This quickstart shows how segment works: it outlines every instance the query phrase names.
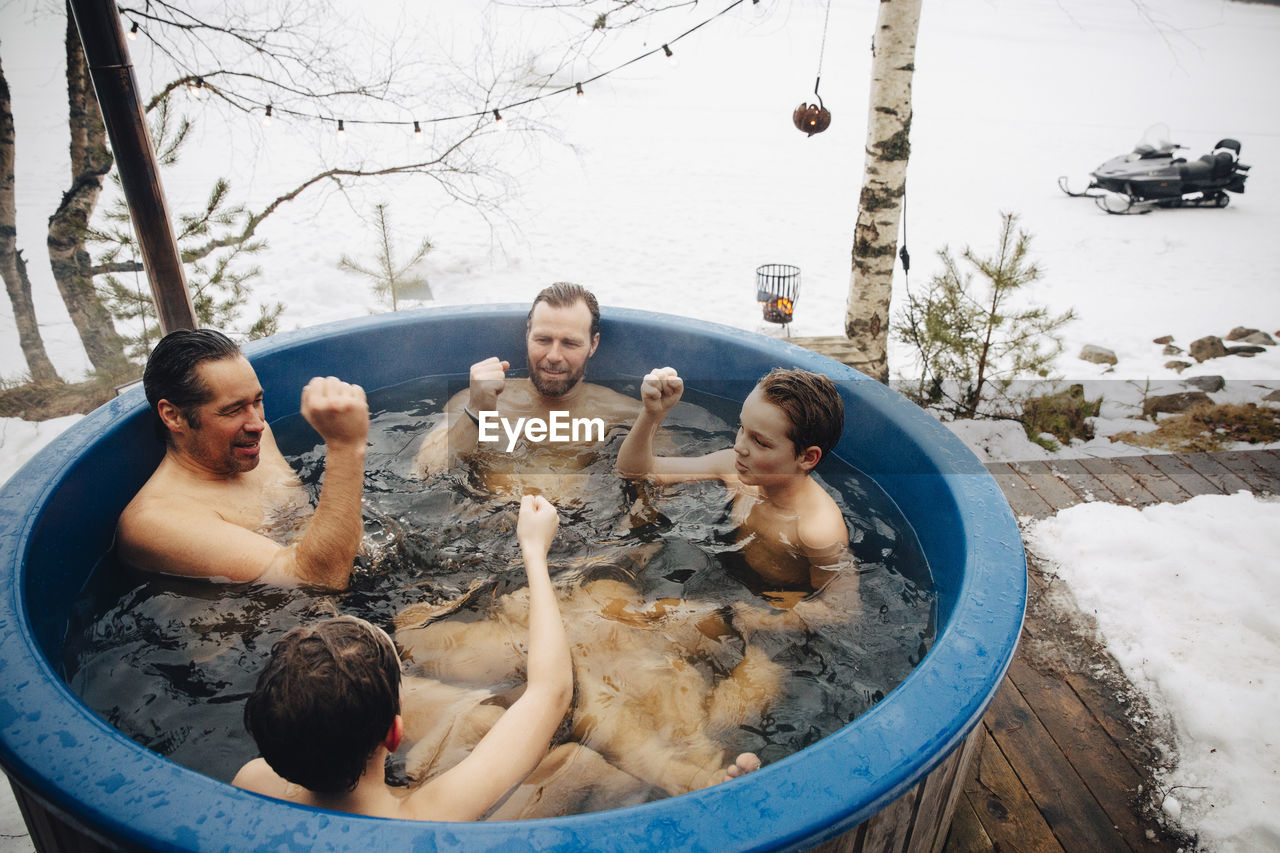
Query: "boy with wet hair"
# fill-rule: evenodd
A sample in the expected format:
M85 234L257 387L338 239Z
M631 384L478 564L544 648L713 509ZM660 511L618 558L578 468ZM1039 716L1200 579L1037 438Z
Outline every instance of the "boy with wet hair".
M385 784L385 760L399 746L405 729L400 707L401 664L392 640L381 630L354 617L338 617L292 630L277 643L245 707L245 722L263 755L241 768L232 783L248 790L300 804L379 817L451 821L477 820L516 786L547 756L550 741L569 707L573 686L569 649L545 558L559 523L555 508L545 498L529 495L522 500L516 534L525 558L529 601L527 684L523 694L505 711L462 761L406 795Z
M646 374L641 387L643 409L618 452L617 469L622 476L666 483L719 478L728 488L743 554L749 567L774 591L765 594L774 605L789 608L810 592L828 587L839 576L845 589L856 589L857 575L848 552L848 534L842 513L828 493L809 474L836 445L843 429L843 404L835 386L827 377L803 370L776 368L760 380L742 405L734 447L698 457L655 456L653 439L664 418L680 399L684 382L672 367L663 367Z

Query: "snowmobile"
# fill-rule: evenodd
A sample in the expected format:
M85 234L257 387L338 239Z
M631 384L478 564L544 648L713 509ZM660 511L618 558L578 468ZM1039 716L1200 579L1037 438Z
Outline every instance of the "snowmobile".
M1157 124L1148 129L1133 151L1113 158L1103 163L1091 174L1092 180L1084 191L1072 191L1065 176L1058 178L1059 187L1069 196L1094 198L1099 207L1108 213L1117 214L1146 213L1157 207L1166 208L1197 206L1226 207L1229 202L1228 192L1243 193L1249 166L1239 162L1240 142L1229 138L1219 140L1212 152L1192 161L1174 154L1184 147L1170 142L1167 125Z

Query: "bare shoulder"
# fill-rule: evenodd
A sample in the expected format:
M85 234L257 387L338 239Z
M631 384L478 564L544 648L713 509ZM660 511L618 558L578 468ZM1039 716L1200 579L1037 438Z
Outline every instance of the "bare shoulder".
M216 511L206 502L199 501L186 494L167 478L158 473L147 481L122 512L119 519L120 535L133 539L146 536L149 531L175 523L188 523L193 520L218 518Z
M273 771L264 759L259 757L245 764L237 773L231 782L234 786L257 793L282 799L287 799L289 783Z
M625 395L615 390L602 385L591 383L589 400L592 407L600 409L599 414L614 420L631 420L638 414L642 406L640 400Z
M454 412L459 411L469 403L470 395L470 388L464 387L449 398L444 407L444 411Z
M835 502L820 485L810 479L805 498L805 509L797 526L797 532L801 545L808 551L825 551L835 546L844 547L848 545L848 532L843 515Z

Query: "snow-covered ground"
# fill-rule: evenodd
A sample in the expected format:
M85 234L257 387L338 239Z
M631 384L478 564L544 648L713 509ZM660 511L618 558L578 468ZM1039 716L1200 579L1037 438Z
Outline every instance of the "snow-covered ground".
M1132 683L1170 716L1175 734L1176 768L1161 778L1165 813L1198 834L1204 848L1222 853L1280 850L1280 735L1273 718L1280 696L1276 665L1280 658L1280 623L1275 606L1280 597L1280 578L1272 558L1280 549L1280 502L1264 501L1242 492L1232 496L1204 495L1178 505L1162 504L1139 509L1098 503L1076 505L1029 527L1026 543L1066 580L1082 610L1095 616L1099 630Z
M1177 346L1242 325L1279 333L1280 203L1280 8L1222 0L1072 0L953 0L923 9L917 52L906 236L913 258L910 287L919 288L938 267L934 254L939 248L991 250L1003 211L1018 212L1045 273L1028 297L1057 311L1076 310L1056 372L1106 399L1098 440L1063 452L1096 455L1134 452L1104 437L1125 428L1147 385L1218 373L1228 381L1219 401L1255 400L1280 384L1280 346L1250 359L1227 356L1176 375L1153 338L1171 334ZM809 138L793 129L789 113L812 96L827 4L818 0L766 0L742 6L674 45L678 66L658 54L588 86L585 104L568 95L503 112L514 125L535 120L555 129L565 144L508 133L496 148L522 191L495 228L421 183L404 180L307 195L267 221L260 233L269 243L253 298L286 303L283 329L386 310L364 282L336 270L339 255L370 256L372 207L386 201L406 249L426 234L436 246L424 265L438 304L525 301L547 282L572 279L593 288L603 304L660 310L772 333L754 300L754 269L766 261L797 264L804 276L792 335L840 334L847 293L850 245L862 167L874 0L832 3L820 90L834 120L828 132ZM15 1L2 6L4 70L13 93L18 152L18 238L30 265L45 342L65 378L82 373L85 362L44 260L44 228L65 187L67 167L61 16L30 13ZM316 153L345 165L404 153L410 144L404 130L352 125L340 150L329 127L280 119L264 132L257 118L203 118L185 160L164 178L173 211L201 204L214 176L228 176L238 201L258 206L314 168ZM1227 135L1243 142L1242 161L1253 165L1247 191L1224 209L1162 211L1117 218L1057 191L1059 174L1081 182L1098 163L1126 150L1157 120L1195 157ZM480 3L452 0L429 4L430 22L385 0L365 16L401 33L428 32L463 58L479 27ZM653 19L578 62L563 80L583 79L659 45L728 4L728 0ZM491 4L497 54L522 57L554 35L550 19ZM1016 432L962 424L955 429L986 459L1040 458L1046 453ZM62 425L8 422L0 433L0 478L5 477ZM1135 561L1164 534L1115 510L1113 556ZM16 378L25 368L7 306L0 306L0 377ZM169 78L138 42L134 61L144 91ZM1112 348L1120 361L1112 371L1076 358L1085 343ZM1191 626L1189 596L1161 604L1167 623ZM910 353L895 345L890 364L906 372ZM1222 581L1248 560L1232 559L1215 570ZM894 299L900 306L908 283L899 267ZM370 105L367 118L404 118ZM1146 606L1146 595L1116 599L1133 608ZM1232 531L1211 538L1220 544L1246 538ZM1200 819L1189 802L1183 820ZM1212 672L1236 672L1214 661Z

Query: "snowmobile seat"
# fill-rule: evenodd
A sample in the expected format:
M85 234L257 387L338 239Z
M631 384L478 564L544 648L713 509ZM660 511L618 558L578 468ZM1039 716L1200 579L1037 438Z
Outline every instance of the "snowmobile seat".
M1241 150L1241 144L1236 140L1229 138L1224 138L1217 143L1214 147L1215 152L1220 149L1228 149L1234 152L1238 158Z
M1213 156L1212 172L1211 177L1216 180L1224 179L1230 176L1235 162L1235 158L1233 154L1228 151L1217 151Z
M1188 161L1179 167L1179 177L1184 182L1202 181L1211 179L1215 165L1211 156L1206 154L1195 160Z

